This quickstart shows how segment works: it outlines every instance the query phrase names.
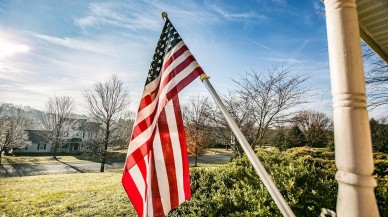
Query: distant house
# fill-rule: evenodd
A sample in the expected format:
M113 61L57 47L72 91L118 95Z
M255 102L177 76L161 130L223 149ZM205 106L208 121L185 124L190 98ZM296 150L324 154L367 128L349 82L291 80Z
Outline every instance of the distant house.
M51 146L51 145L47 139L48 137L51 133L47 131L39 130L26 130L28 138L31 143L31 144L27 146L24 148L15 149L14 148L13 153L27 153L25 152L32 153L37 153L50 152Z
M100 124L95 122L89 122L84 119L80 119L79 123L75 129L68 130L67 140L57 148L57 153L78 153L89 148L87 145L87 141L96 138L99 132L99 128ZM54 147L50 141L50 137L52 136L52 131L36 130L26 130L28 138L31 143L30 145L26 145L25 148L14 149L12 153L49 153L54 151Z

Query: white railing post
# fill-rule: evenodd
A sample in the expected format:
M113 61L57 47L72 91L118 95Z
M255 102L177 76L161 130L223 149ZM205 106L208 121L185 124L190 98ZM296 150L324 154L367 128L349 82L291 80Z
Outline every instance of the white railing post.
M333 98L333 105L334 109L333 113L335 140L335 153L337 170L336 179L338 181L337 214L339 217L346 216L358 217L365 216L379 216L374 190L376 186L376 181L372 175L374 168L372 147L368 113L366 109L366 105L365 84L361 50L358 20L355 0L325 0L326 19L331 81L331 86Z

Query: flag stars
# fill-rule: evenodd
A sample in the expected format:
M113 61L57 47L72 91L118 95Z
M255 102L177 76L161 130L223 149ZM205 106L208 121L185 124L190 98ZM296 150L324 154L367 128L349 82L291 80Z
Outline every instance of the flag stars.
M152 81L158 77L161 72L162 68L162 66L165 54L167 54L175 45L181 41L181 38L178 33L170 22L167 19L166 24L166 25L158 42L152 62L149 72L149 75L146 82L148 83Z

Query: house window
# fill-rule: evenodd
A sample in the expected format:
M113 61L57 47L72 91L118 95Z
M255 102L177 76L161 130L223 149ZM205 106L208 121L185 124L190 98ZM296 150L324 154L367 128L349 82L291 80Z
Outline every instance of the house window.
M37 146L37 150L41 149L40 148L40 143L38 143Z
M85 138L85 132L83 132L82 138Z
M44 144L44 150L46 150L46 145L48 144Z

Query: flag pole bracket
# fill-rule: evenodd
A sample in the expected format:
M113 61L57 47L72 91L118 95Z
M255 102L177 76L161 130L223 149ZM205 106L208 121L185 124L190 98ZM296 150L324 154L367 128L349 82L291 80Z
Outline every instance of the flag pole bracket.
M208 75L204 73L200 75L200 76L201 81L203 81L203 79L210 79L210 75L209 77Z

